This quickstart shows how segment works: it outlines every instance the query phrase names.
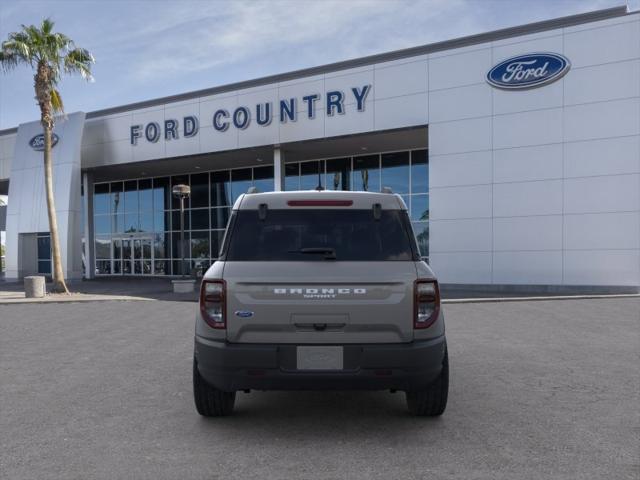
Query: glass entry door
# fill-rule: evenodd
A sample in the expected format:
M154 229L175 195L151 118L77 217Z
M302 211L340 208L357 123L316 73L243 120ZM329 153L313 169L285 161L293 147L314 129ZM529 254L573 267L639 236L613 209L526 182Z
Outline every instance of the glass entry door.
M153 257L152 238L148 237L138 237L134 238L126 238L114 239L114 273L126 275L149 275L153 274Z

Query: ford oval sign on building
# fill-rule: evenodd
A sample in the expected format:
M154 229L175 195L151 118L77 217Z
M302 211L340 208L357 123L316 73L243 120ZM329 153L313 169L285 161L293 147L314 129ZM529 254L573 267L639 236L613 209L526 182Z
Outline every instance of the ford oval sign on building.
M44 151L45 145L44 134L38 134L33 137L29 142L30 147L37 151ZM51 140L51 146L52 148L59 142L59 137L54 133L52 133Z
M487 82L497 88L510 90L536 88L550 83L564 76L568 71L570 67L570 63L568 59L560 54L552 53L533 53L510 58L501 62L490 70L487 75Z

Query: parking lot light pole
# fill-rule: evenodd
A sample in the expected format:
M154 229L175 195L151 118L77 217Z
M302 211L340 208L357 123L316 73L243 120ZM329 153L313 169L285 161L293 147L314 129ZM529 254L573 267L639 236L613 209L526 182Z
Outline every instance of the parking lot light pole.
M185 199L189 198L190 194L190 188L188 185L180 184L179 185L175 185L172 189L173 196L180 200L180 211L181 239L180 254L181 252L181 263L180 274L183 279L185 275L185 263L184 240L184 205Z

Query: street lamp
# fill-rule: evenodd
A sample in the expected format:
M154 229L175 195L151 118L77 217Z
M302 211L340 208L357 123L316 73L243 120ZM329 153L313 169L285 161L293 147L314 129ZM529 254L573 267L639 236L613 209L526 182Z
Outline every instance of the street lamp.
M172 193L174 197L180 199L180 215L181 237L180 254L181 252L181 265L180 272L182 277L184 278L185 257L184 246L184 205L185 199L189 198L190 194L190 186L182 184L177 184L172 189Z

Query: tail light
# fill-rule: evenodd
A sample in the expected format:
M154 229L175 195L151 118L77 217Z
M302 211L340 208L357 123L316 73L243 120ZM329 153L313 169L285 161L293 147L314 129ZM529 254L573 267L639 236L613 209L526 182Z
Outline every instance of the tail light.
M438 318L440 310L440 294L438 284L436 280L416 280L414 287L415 294L414 303L414 329L422 329L430 327Z
M216 329L226 329L226 324L225 308L226 300L226 285L224 280L211 280L203 279L201 286L200 299L200 309L202 317L209 326Z

